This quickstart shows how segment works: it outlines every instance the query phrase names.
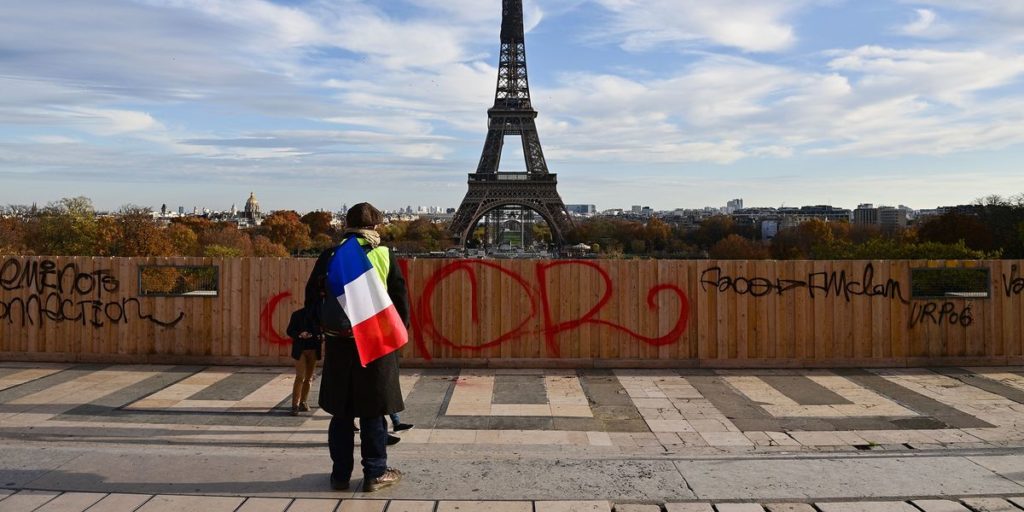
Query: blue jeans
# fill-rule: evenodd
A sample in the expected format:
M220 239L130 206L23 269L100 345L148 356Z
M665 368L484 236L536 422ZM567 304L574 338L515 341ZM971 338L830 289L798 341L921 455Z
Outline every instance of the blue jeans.
M391 423L392 423L392 428L397 425L401 423L400 418L398 413L393 413L389 415Z
M360 417L361 454L364 479L380 477L387 469L387 455L386 451L387 429L384 416L378 417ZM349 416L336 415L331 418L328 430L328 442L330 454L333 462L332 476L338 481L346 481L350 480L354 464L354 442L353 417Z

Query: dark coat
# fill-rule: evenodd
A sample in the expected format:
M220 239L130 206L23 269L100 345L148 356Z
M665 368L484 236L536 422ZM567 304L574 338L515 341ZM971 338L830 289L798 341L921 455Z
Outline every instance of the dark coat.
M322 359L322 336L321 329L314 314L304 307L299 309L292 313L286 332L292 340L292 350L291 354L293 359L299 360L303 351L308 350L316 350L316 359ZM313 336L309 338L301 338L300 335L304 331L309 333Z
M398 353L394 352L368 364L365 368L361 366L354 340L350 337L343 338L327 337L325 344L325 354L319 398L319 406L329 414L356 417L378 417L404 410L399 378ZM390 266L387 278L387 291L405 325L409 326L409 303L406 284L393 251L390 256ZM323 308L316 307L322 299L322 289L328 266L336 248L323 251L314 266L306 286L306 307L316 312ZM325 299L333 301L333 296Z

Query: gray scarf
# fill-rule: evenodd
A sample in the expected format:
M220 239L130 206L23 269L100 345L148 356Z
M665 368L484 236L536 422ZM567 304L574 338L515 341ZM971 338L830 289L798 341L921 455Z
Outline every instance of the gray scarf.
M381 237L379 233L372 229L362 228L349 228L345 230L345 234L354 234L363 238L370 244L373 249L379 246L381 241Z

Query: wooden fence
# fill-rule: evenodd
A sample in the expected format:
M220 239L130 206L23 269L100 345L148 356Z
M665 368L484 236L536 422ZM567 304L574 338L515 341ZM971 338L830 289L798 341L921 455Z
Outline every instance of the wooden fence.
M756 367L895 366L1024 363L1024 279L1021 261L851 261L457 260L417 259L400 261L410 287L413 317L410 343L403 350L403 365L509 366ZM291 311L299 306L312 259L245 258L134 258L2 257L0 268L0 360L271 364L290 364L290 345L283 332ZM219 293L214 296L140 296L140 268L147 265L216 266L219 272ZM911 294L911 268L988 268L989 294L918 299Z

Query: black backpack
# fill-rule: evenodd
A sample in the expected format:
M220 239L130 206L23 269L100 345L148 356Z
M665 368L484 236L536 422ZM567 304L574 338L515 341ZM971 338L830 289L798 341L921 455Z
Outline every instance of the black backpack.
M342 308L337 298L332 296L326 284L327 274L325 273L319 278L320 296L320 300L317 315L321 328L326 331L342 332L343 333L351 330L352 326L351 322ZM363 247L365 253L372 251L373 247L368 244ZM331 252L328 262L334 257L336 249Z

